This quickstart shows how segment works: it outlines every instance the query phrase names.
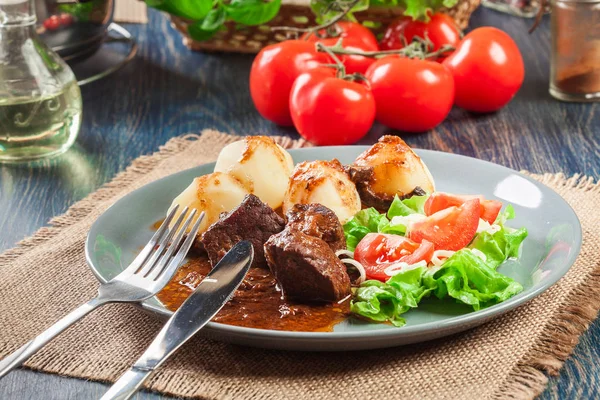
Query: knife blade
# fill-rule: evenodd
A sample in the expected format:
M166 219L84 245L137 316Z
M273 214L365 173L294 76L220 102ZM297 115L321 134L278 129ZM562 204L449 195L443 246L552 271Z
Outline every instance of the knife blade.
M129 399L139 388L151 373L157 368L188 340L210 321L227 302L243 280L252 262L254 254L252 244L246 240L235 245L217 264L194 291L171 317L147 349L135 363L108 391L101 400L117 399L122 400Z

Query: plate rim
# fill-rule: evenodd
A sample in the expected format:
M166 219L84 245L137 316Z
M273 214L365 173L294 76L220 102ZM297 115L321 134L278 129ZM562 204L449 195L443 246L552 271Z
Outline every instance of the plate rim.
M474 162L488 164L494 168L499 168L509 173L516 174L537 186L541 186L550 192L564 204L575 219L577 225L574 233L574 241L577 247L569 255L564 268L560 273L554 274L533 290L526 292L522 292L503 302L477 311L470 312L438 321L433 321L412 326L406 325L397 329L386 329L350 332L346 331L329 332L289 331L243 327L213 322L209 322L205 328L214 332L221 332L231 335L256 338L315 342L347 340L363 338L378 340L389 338L409 337L418 334L426 335L441 330L449 330L466 325L476 325L478 321L486 322L495 317L506 313L529 302L554 285L570 270L580 253L583 239L581 223L576 213L569 203L553 189L529 176L505 166L488 161L464 155L433 150L413 148L419 157L423 155L429 155L435 157L456 157ZM183 174L193 169L214 166L216 162L211 162L198 165L169 175L149 183L127 194L108 207L94 222L88 232L85 243L85 255L87 263L93 274L100 283L107 283L94 265L90 253L92 233L97 229L98 223L107 212L139 190L163 180L171 179L174 175ZM353 146L328 146L286 149L291 155L314 151L330 151L348 149L359 152L367 149L372 146L364 145ZM146 301L135 305L163 317L169 317L174 313Z

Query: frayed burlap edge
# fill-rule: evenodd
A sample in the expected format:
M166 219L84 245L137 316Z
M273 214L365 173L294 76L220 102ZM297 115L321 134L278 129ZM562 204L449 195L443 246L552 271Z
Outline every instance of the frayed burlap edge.
M559 307L558 313L550 319L533 347L509 375L507 380L492 394L491 399L504 399L508 398L523 399L528 398L533 399L544 391L548 383L548 378L546 374L557 375L567 359L573 352L575 347L579 342L579 338L597 317L600 309L600 262L588 279L565 296L565 300ZM575 189L592 193L600 193L600 181L596 182L592 177L577 174L567 179L563 173L538 175L520 171L546 185L553 187L560 185L568 189Z
M579 341L579 337L597 316L600 309L600 266L590 274L589 279L566 296L559 313L550 320L532 349L509 375L508 379L492 394L492 399L514 398L518 399L533 398L542 393L548 382L547 374L556 375ZM19 242L15 247L0 254L0 264L14 260L24 254L30 249L51 239L66 227L76 223L84 217L101 201L111 199L120 187L129 184L155 168L164 160L185 150L190 142L198 140L203 136L220 136L225 134L212 130L205 130L198 134L189 134L171 139L156 152L150 155L141 156L122 172L116 175L114 179L72 206L65 213L50 220L48 226L40 228L35 234ZM537 175L521 171L542 183L551 186L561 185L568 188L600 193L600 182L595 182L593 178L577 174L568 179L562 173ZM310 146L305 140L295 141L286 137L273 137L284 148Z

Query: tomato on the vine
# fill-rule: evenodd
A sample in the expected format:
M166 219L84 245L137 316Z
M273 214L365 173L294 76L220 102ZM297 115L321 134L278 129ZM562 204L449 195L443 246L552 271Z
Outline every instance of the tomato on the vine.
M347 74L352 74L356 73L365 74L367 70L376 60L375 58L358 55L354 55L336 54L340 61L344 64ZM342 46L344 49L352 51L365 52L373 51L368 48L364 44L353 39L349 39L345 40L342 40ZM326 46L335 46L338 42L340 38L329 38L320 40L319 42Z
M375 35L366 27L359 23L347 21L339 21L334 26L334 28L337 33L336 39L342 38L344 41L351 40L358 44L358 43L362 44L362 48L366 50L373 51L380 50ZM327 31L323 29L318 31L318 35L305 33L301 38L311 42L323 41L323 37L327 35Z
M378 60L367 70L366 75L371 84L371 88L376 102L377 120L388 127L409 132L422 132L433 128L443 121L451 110L454 99L454 82L450 73L444 66L436 62L395 56L390 56Z
M367 82L357 82L341 79L336 76L337 71L332 68L317 68L301 74L295 81L290 94L290 110L293 122L300 135L312 143L319 145L341 145L355 143L367 133L372 125L375 115L375 102Z
M392 276L385 273L386 269L396 264L403 262L409 265L415 264L421 261L430 262L434 252L434 247L432 243L424 239L421 243L417 243L403 236L391 234L369 233L358 243L354 252L354 258L364 267L368 279L374 279L385 281Z
M517 46L508 34L496 28L490 27L482 27L474 30L465 36L455 51L443 63L451 72L454 78L456 90L455 101L456 105L470 111L479 112L490 112L497 111L508 103L514 96L521 86L524 79L524 66L521 54Z
M410 17L400 17L388 26L380 43L380 49L387 50L400 49L411 43L416 36L422 39L428 38L431 42L434 48L428 49L431 52L439 50L442 46L447 45L455 47L459 44L461 33L454 20L449 15L442 13L436 13L431 16L429 22L425 22L418 20L414 20Z
M301 40L290 40L268 46L261 50L255 58L251 68L250 77L250 91L252 99L259 113L265 118L280 125L291 126L292 122L289 107L290 90L296 78L304 72L330 62L328 55L316 51L315 44Z

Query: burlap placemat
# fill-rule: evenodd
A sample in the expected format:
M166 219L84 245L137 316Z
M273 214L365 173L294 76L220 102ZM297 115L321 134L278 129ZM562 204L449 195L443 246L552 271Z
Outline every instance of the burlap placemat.
M543 390L548 380L543 372L556 373L600 307L600 218L597 207L600 202L600 186L589 178L575 177L568 179L561 175L534 176L561 194L574 208L583 224L584 244L578 261L560 282L528 304L479 328L445 339L422 344L384 350L341 353L300 353L254 349L194 338L155 374L148 383L148 388L175 395L209 398L299 399L314 398L489 399L510 398L521 399L532 398ZM193 135L172 139L154 155L141 157L110 183L76 204L46 227L0 256L0 357L4 357L81 303L95 295L98 284L86 264L84 254L84 239L93 221L108 207L125 194L151 181L190 167L214 160L222 146L238 138L207 130L201 136ZM108 305L67 331L26 363L29 368L70 376L102 381L113 381L131 365L159 330L162 322L131 305ZM304 146L303 142L278 139L286 147Z

